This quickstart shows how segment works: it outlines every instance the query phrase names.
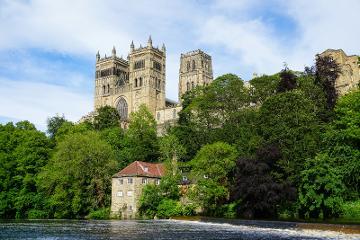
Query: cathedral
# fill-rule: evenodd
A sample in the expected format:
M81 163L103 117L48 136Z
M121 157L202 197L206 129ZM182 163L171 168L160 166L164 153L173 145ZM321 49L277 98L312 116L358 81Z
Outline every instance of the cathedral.
M131 112L137 111L141 104L145 104L153 115L157 122L160 130L163 129L166 124L170 124L176 121L178 117L178 113L181 109L181 104L166 98L166 49L164 43L160 49L153 46L151 37L148 38L147 46L136 48L133 42L130 45L130 51L126 59L117 56L115 47L113 47L111 56L105 56L102 58L98 52L96 56L95 85L95 110L100 107L108 105L116 108L119 113L123 126L126 127L127 121ZM209 84L213 79L212 63L211 56L200 50L196 50L181 54L180 58L179 79L179 102L181 101L181 95L195 87Z

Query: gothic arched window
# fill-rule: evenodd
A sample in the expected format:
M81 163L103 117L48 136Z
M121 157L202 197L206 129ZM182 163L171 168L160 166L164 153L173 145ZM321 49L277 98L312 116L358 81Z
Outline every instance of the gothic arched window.
M192 60L192 68L194 71L196 67L195 60Z
M188 60L187 65L187 71L191 70L190 69L190 62Z
M138 79L136 77L135 82L135 87L138 87Z
M190 83L188 81L186 85L187 87L187 91L191 90L190 89Z
M139 82L139 83L140 88L143 84L143 80L142 77L140 77Z
M125 99L121 97L118 102L117 105L117 110L120 116L120 119L123 120L127 120L128 116L128 105Z
M110 85L108 83L107 88L107 93L110 93Z
M106 92L106 88L104 84L103 86L103 94L107 93Z

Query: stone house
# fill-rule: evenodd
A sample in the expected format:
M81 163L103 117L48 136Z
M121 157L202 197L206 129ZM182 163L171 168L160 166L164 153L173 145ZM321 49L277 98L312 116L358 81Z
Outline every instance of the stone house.
M165 170L165 166L161 163L151 163L139 161L135 161L123 169L112 177L111 211L111 217L118 217L124 219L133 219L137 217L139 208L139 202L142 192L143 187L147 184L160 184L160 180L163 175L164 177Z

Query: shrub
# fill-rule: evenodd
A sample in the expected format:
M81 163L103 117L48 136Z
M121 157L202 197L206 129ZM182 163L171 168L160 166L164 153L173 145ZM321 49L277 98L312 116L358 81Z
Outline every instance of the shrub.
M182 215L182 207L181 202L170 199L163 199L160 203L157 209L157 216L160 218L169 218L174 216L178 216Z
M41 210L40 210L33 209L28 211L28 219L44 219L48 218L48 212Z
M110 213L110 208L101 208L97 210L91 211L87 217L87 218L92 219L109 219Z
M360 200L353 202L347 202L342 205L343 211L343 213L341 217L347 219L355 219L359 220L360 218Z

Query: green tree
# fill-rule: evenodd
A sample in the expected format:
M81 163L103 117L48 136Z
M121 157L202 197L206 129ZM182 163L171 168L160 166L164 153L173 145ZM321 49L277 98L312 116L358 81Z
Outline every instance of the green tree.
M325 218L338 217L342 211L342 204L343 200L342 195L344 191L344 187L341 181L341 177L335 168L331 167L328 154L319 154L314 159L310 159L305 163L305 168L301 173L301 184L299 188L299 213L300 217L317 218L321 217Z
M226 143L218 142L217 143L206 145L198 152L196 156L189 164L192 168L191 173L193 179L197 182L191 195L193 200L204 209L205 213L212 215L217 215L216 211L217 207L226 202L229 196L229 189L230 185L233 181L233 172L235 168L235 160L237 156L237 152L235 148Z
M341 72L341 69L338 63L330 56L324 56L316 55L315 71L316 83L320 85L322 87L326 97L327 101L327 109L332 110L335 106L338 95L336 90L335 85L336 80Z
M349 93L339 99L335 108L335 116L333 121L328 126L327 130L324 135L324 148L323 152L327 154L331 160L332 167L337 168L341 174L343 182L348 189L344 195L346 198L355 200L359 198L360 186L360 113L360 90Z
M53 139L54 139L59 129L65 122L70 122L66 120L64 115L61 116L57 115L53 117L47 119L47 132L52 140Z
M231 144L235 143L241 135L253 136L250 132L254 133L253 128L244 128L245 125L250 126L247 121L254 116L251 111L247 111L250 104L250 98L249 91L244 85L243 81L237 76L233 74L226 74L217 78L208 86L196 88L184 97L183 105L183 109L180 113L179 125L172 132L177 136L181 143L186 149L187 154L183 160L189 160L193 158L197 152L203 145L221 141ZM244 142L252 144L257 141L250 140ZM244 146L243 149L252 149L248 146Z
M259 127L259 134L264 138L264 145L269 144L274 144L278 146L282 154L282 159L277 163L283 171L279 176L280 179L288 179L297 185L299 181L299 177L298 173L303 169L304 159L314 157L319 148L321 124L316 115L315 109L315 104L309 99L305 95L302 91L296 90L278 94L267 99L260 108Z
M279 74L276 74L272 75L265 75L258 77L254 78L248 82L250 82L250 93L252 102L261 105L267 98L276 94L276 90L279 84L280 78Z
M141 105L138 110L138 111L131 113L129 127L125 134L124 142L124 146L121 152L123 159L129 163L135 161L139 160L153 162L158 160L159 154L159 148L157 134L157 129L156 122L153 116L149 111L145 105Z
M75 133L67 136L61 141L57 145L54 155L39 176L36 184L47 199L45 208L49 213L51 217L60 218L81 218L87 216L91 211L109 206L110 202L111 182L111 177L116 168L116 163L114 160L114 154L110 146L101 138L99 134L93 131Z
M119 114L116 109L110 106L104 106L97 109L97 114L94 118L93 124L95 129L98 130L102 130L107 128L116 127L120 127L120 118Z
M11 123L4 125L0 125L0 213L0 218L26 218L31 210L36 208L40 208L43 202L41 198L37 194L37 189L35 180L41 169L48 161L51 149L51 145L50 141L44 134L36 129L33 124L27 121L17 122L15 126Z

